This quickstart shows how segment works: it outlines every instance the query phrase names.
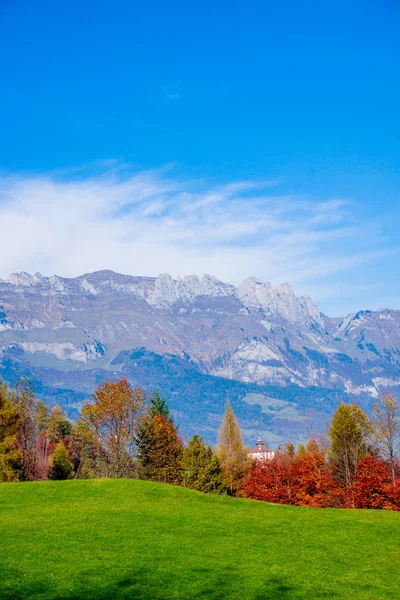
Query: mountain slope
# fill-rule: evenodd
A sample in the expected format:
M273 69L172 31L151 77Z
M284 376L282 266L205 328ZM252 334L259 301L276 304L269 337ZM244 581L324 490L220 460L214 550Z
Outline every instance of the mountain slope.
M397 391L400 386L400 311L385 309L378 311L362 311L342 319L330 319L321 313L309 297L297 297L288 283L277 287L250 277L237 288L209 276L190 276L175 280L165 274L156 278L127 276L108 271L101 271L72 279L18 273L0 282L0 372L10 380L16 372L27 371L48 400L61 402L74 417L82 404L101 380L124 373L132 380L148 387L160 387L167 393L187 433L202 422L209 437L213 439L225 398L230 394L237 404L243 425L250 438L258 428L270 432L271 439L282 439L289 434L296 436L306 435L304 419L312 420L322 426L340 397L355 397L368 408L383 389ZM210 404L216 389L219 401L216 416L211 419ZM288 417L282 427L279 420L284 406ZM312 398L312 407L306 405L305 392ZM278 402L295 402L293 410ZM163 377L173 363L174 368L168 377ZM202 397L194 390L205 390Z

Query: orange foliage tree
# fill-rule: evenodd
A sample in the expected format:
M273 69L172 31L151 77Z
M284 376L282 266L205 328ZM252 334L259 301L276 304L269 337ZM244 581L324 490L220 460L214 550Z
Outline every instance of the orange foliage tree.
M288 448L276 453L275 457L269 461L254 461L250 474L243 486L244 492L251 498L283 504L323 507L340 506L343 500L344 495L328 466L323 453L319 449L315 442L311 442L301 453L294 453L292 449Z
M129 475L132 469L133 458L136 449L135 438L144 413L145 401L145 396L142 388L132 388L124 377L121 381L113 382L108 381L99 386L93 396L94 402L85 404L78 425L80 432L98 448L98 454L103 460L105 475L112 477L125 477Z
M182 439L178 434L177 430L171 419L162 414L149 414L138 440L139 458L141 465L143 478L165 483L180 484L181 482L183 447Z
M356 477L348 492L349 496L349 503L355 508L364 508L383 509L400 510L400 481L393 481L391 466L374 457L367 455L359 463Z

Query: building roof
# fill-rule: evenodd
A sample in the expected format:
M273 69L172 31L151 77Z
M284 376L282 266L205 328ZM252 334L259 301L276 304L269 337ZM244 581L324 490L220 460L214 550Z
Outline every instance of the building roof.
M259 436L257 440L256 445L253 449L249 450L251 454L268 453L272 451L264 444L264 443L260 435Z

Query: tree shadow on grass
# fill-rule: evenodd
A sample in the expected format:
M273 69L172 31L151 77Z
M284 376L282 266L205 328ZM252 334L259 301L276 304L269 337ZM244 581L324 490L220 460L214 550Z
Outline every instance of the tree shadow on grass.
M200 567L191 571L193 586L188 581L180 583L178 577L163 575L158 581L153 570L144 568L127 573L123 577L102 584L98 581L91 581L83 577L62 588L49 580L23 581L17 590L6 589L0 585L0 600L128 600L273 600L307 600L310 596L332 600L345 597L338 590L322 591L306 589L290 584L280 577L264 577L264 582L254 585L254 590L250 591L249 587L243 590L243 583L239 574L231 567L215 570ZM366 585L366 597L370 597L371 586ZM196 583L199 578L201 574L201 583Z
M103 586L99 581L90 581L90 573L87 579L82 577L61 589L59 585L48 580L22 581L17 590L6 589L0 585L0 594L1 600L105 600L168 600L172 599L191 600L290 600L301 597L295 589L287 585L279 579L270 580L265 583L269 588L264 590L259 589L252 593L248 588L244 590L242 581L238 574L231 567L215 570L201 567L188 572L185 581L180 583L179 578L163 574L158 581L152 570L142 568L113 581L105 582Z

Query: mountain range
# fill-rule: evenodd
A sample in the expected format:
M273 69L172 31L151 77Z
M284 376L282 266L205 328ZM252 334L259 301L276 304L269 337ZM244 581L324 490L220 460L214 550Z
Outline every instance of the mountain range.
M128 377L131 382L151 391L157 388L170 402L184 438L197 431L213 444L226 400L230 398L248 443L260 432L271 446L290 439L295 441L323 431L338 402L355 400L368 412L382 392L398 392L400 387L400 311L388 309L360 311L342 318L330 318L322 314L309 296L297 296L287 282L277 287L250 277L236 287L206 274L201 278L193 275L175 279L165 273L156 278L124 275L109 271L100 271L75 278L50 277L22 272L0 281L0 375L11 383L24 374L32 380L36 393L50 405L61 404L73 420L99 383L108 378Z

